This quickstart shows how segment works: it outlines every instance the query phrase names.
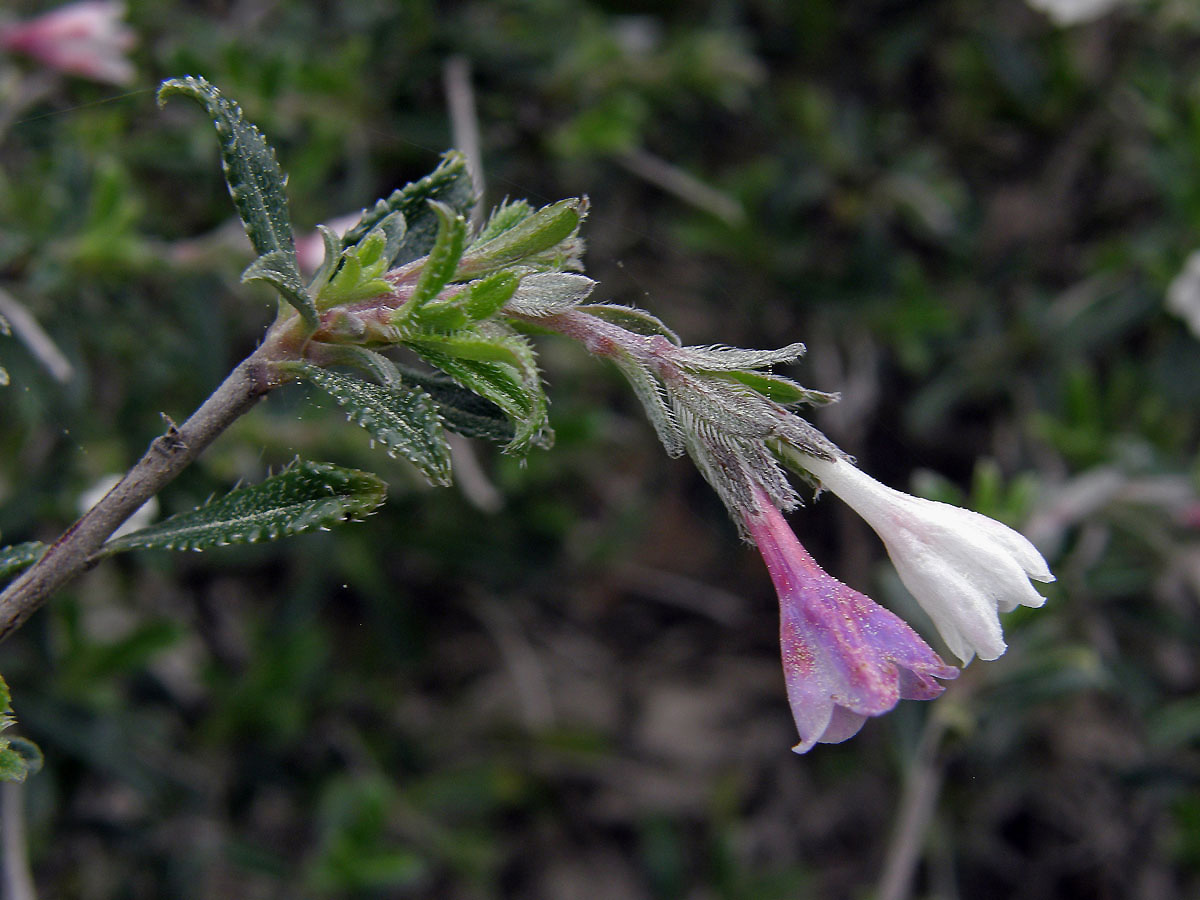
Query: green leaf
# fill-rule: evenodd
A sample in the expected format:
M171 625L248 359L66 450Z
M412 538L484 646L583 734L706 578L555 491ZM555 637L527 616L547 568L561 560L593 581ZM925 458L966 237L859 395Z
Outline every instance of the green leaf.
M428 394L419 388L405 385L383 386L309 364L301 364L300 371L305 378L336 400L347 412L352 421L366 429L375 440L383 444L390 456L402 455L419 468L431 483L443 486L449 485L452 479L450 454L436 406Z
M465 217L444 204L434 201L429 201L438 219L438 230L434 245L421 269L421 274L409 300L395 312L394 321L398 323L418 314L421 308L436 297L451 279L461 258L466 236L467 226Z
M462 386L499 406L513 422L515 429L513 439L505 448L505 452L523 452L533 445L548 447L554 438L547 419L547 401L537 370L532 350L524 340L514 333L485 339L477 337L449 336L440 341L426 337L406 343L425 360L445 373Z
M25 739L0 736L0 781L23 782L29 775L37 772L42 766L42 754L35 744ZM4 679L0 676L0 733L17 723L12 714L11 695Z
M446 300L437 300L427 304L416 315L416 325L423 329L437 331L454 331L474 322L491 318L513 297L521 280L518 275L510 270L504 270L486 278L473 281L458 294Z
M407 223L406 233L388 265L393 268L427 255L432 247L438 228L438 218L426 201L434 200L444 203L457 213L467 217L475 201L475 189L466 165L465 157L456 151L448 151L435 170L424 178L392 193L388 198L379 200L371 210L364 210L361 220L342 236L342 247L354 246L388 216L399 211Z
M827 393L806 388L790 379L766 373L746 371L731 371L712 374L746 385L769 399L786 406L796 404L824 405L836 401L839 396L835 393Z
M222 167L230 194L242 220L247 235L260 257L272 256L271 262L263 263L262 269L276 274L263 279L280 288L284 296L314 328L317 320L315 307L305 291L295 258L294 241L285 192L286 178L279 166L274 151L254 125L246 121L240 107L203 78L188 76L164 81L157 92L159 105L176 94L187 97L202 105L213 121L221 146ZM296 284L302 285L300 291L293 289Z
M36 774L43 766L43 754L36 744L27 739L14 737L0 740L0 781L24 782L29 775Z
M588 297L596 286L596 282L582 275L564 272L543 272L526 275L521 281L520 286L507 306L508 313L536 317L552 316L577 307Z
M442 354L448 354L461 359L505 363L520 371L524 368L524 356L520 348L511 345L507 338L495 338L472 331L464 330L449 334L420 335L407 338L405 343L421 355L431 351Z
M263 281L270 284L315 327L317 323L315 307L296 265L294 252L278 250L260 256L245 269L241 277L242 282Z
M391 293L392 285L381 277L387 269L388 261L386 253L389 240L389 231L382 226L375 229L360 242L342 252L340 266L318 293L318 304L322 308ZM390 223L394 234L396 219L390 216L384 223Z
M45 551L46 547L43 543L34 541L9 546L0 548L0 578L5 578L17 574L37 561Z
M588 205L586 198L576 198L561 201L543 208L489 239L477 241L464 253L456 275L457 280L475 277L521 262L547 268L563 268L555 262L573 262L574 251L566 246L576 235L580 224L586 213ZM539 259L549 252L551 258Z
M513 227L533 214L533 210L527 202L523 200L506 201L492 211L488 221L475 240L480 243L489 241Z
M170 517L154 525L109 541L99 551L102 556L133 549L200 550L240 543L251 543L297 534L317 528L326 529L342 521L361 519L383 503L387 486L374 474L324 463L297 460L288 468L258 484L237 489L199 508Z
M467 437L480 438L496 442L510 442L515 434L515 429L500 407L476 393L460 386L449 377L418 372L405 367L399 367L399 371L405 380L422 388L433 398L446 428Z

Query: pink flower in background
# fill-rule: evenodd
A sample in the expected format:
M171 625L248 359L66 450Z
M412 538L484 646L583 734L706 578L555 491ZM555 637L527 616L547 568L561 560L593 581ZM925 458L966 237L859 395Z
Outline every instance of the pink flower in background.
M126 84L134 80L135 72L132 63L124 56L135 44L135 33L121 22L125 9L124 3L107 0L87 0L65 6L26 22L0 26L0 47L6 50L23 53L58 71L114 84Z
M819 743L838 743L856 734L867 717L889 712L900 699L931 700L945 689L935 679L956 679L959 670L947 664L899 617L825 573L802 546L783 517L762 491L758 491L759 512L746 515L746 524L763 557L780 599L781 649L788 699L801 741L792 750L803 754Z

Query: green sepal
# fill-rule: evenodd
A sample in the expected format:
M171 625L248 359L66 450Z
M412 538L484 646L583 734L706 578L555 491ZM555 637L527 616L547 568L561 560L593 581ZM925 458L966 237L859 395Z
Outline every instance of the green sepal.
M625 376L637 396L669 456L675 458L681 457L686 450L686 436L669 404L669 399L661 383L650 370L644 362L627 353L619 353L612 358L614 362Z
M428 201L438 219L438 229L435 242L421 268L421 273L413 292L407 302L396 311L392 321L397 324L419 315L421 308L436 297L453 277L461 257L466 238L467 226L465 217L446 205L436 201Z
M587 198L575 198L561 201L543 208L498 232L494 238L478 240L464 253L455 280L472 278L522 262L541 268L561 268L560 263L574 263L574 254L564 247L558 255L551 253L552 258L538 259L549 252L557 250L575 236L587 209Z
M221 147L222 168L228 188L247 235L260 258L271 256L271 261L262 264L263 271L274 273L263 278L279 288L286 298L314 328L317 320L315 307L304 289L295 256L294 241L285 192L286 178L277 161L275 153L259 130L245 119L241 108L234 102L222 96L219 90L201 77L189 76L163 81L156 96L161 107L171 96L185 96L202 105L213 121Z
M319 324L315 306L296 265L294 252L277 250L258 257L243 272L241 278L242 282L263 281L274 287L292 306L296 308L314 330Z
M788 378L766 373L741 370L724 372L713 372L715 376L738 382L749 387L758 393L784 406L797 404L824 405L838 400L838 394L819 391L806 388Z
M350 247L359 242L385 218L397 212L402 213L407 225L406 232L389 264L392 269L428 254L433 246L438 227L438 219L426 201L434 200L444 203L459 214L468 215L475 202L475 189L466 165L465 157L457 151L448 151L443 157L437 168L427 176L393 192L388 198L379 200L371 210L364 210L361 220L342 236L342 247Z
M46 550L46 545L40 542L34 541L7 546L0 549L0 578L6 578L17 574L35 563Z
M682 344L676 333L655 316L641 309L612 304L589 304L579 308L584 312L634 333L646 336L664 336L677 345Z
M427 304L419 311L415 324L422 329L447 332L462 328L473 322L489 319L501 310L512 297L521 281L517 274L509 270L505 270L472 282L458 294L447 300L438 300Z
M40 749L32 742L22 738L6 737L0 734L0 782L23 782L29 775L37 772L42 766L43 759ZM11 696L6 681L0 676L0 733L17 723L12 713Z
M343 521L361 519L383 504L387 486L373 473L297 459L283 471L255 485L239 488L196 509L172 516L154 525L113 539L104 544L97 555L104 556L135 549L201 550L234 544L253 543L301 533L317 528L325 530Z
M295 371L335 400L346 411L349 418L370 433L372 439L382 444L390 456L402 456L415 465L432 484L446 486L452 482L450 453L436 404L430 396L418 387L405 384L379 385L348 375L306 363L296 364Z

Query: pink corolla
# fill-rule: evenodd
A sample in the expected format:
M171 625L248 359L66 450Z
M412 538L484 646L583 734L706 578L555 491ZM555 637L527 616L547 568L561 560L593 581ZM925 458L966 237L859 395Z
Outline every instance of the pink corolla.
M135 72L132 63L124 56L135 44L135 33L121 22L125 9L124 3L109 0L87 0L67 5L28 21L0 26L0 49L23 53L54 69L95 80L117 84L126 84L134 80Z
M956 679L959 670L946 664L901 618L824 572L807 552L773 504L759 491L759 509L745 517L747 529L757 544L779 596L781 650L788 700L801 741L792 749L799 754L809 751L816 743L840 743L857 733L866 718L889 712L900 699L932 700L945 689L936 679Z

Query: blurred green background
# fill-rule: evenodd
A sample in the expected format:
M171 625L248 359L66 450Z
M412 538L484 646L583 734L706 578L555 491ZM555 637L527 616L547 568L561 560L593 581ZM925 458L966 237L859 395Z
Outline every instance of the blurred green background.
M1186 0L1135 3L1066 29L1017 0L756 0L665 4L538 2L187 3L153 0L132 6L137 81L127 89L63 78L8 124L0 149L0 286L35 314L75 368L61 385L14 339L0 341L12 385L0 391L0 529L4 542L54 538L96 480L132 465L168 415L184 417L255 344L272 313L269 291L237 283L249 258L222 182L212 127L187 103L156 109L153 91L162 77L201 74L238 100L280 151L298 231L360 208L431 169L451 138L443 74L454 55L470 61L489 202L591 195L588 265L601 299L649 307L690 342L765 347L807 341L800 382L844 395L815 422L885 483L974 507L1026 531L1058 573L1045 609L1007 615L1008 655L969 667L935 704L906 703L847 743L797 757L779 664L776 601L765 570L690 464L666 459L620 376L566 342L541 342L558 444L521 462L477 444L468 489L434 490L299 388L280 390L245 418L159 499L170 513L300 456L379 471L391 485L388 506L365 523L274 544L187 556L145 552L107 562L61 593L0 650L23 733L43 747L47 766L25 786L32 862L44 898L511 898L653 900L829 898L1188 898L1200 895L1200 510L1195 463L1200 422L1200 343L1163 300L1200 235L1200 6ZM828 496L791 518L825 568L922 625L872 533ZM0 60L2 102L40 73L29 59ZM10 3L14 17L50 7Z

